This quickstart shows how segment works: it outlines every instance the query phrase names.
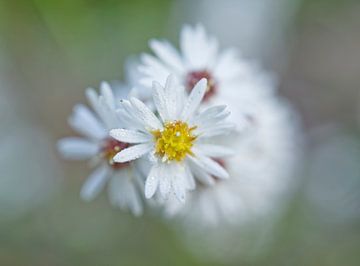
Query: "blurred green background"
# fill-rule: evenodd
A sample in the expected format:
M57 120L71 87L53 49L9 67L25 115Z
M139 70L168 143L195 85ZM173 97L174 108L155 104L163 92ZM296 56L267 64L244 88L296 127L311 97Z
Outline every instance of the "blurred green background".
M296 265L335 266L360 265L360 77L360 1L311 0L301 1L225 1L101 0L0 0L0 134L1 139L0 176L0 265L257 265ZM55 147L56 139L73 133L65 122L76 102L85 102L84 89L89 86L97 86L101 80L117 80L123 78L123 62L130 55L148 51L147 42L152 37L166 37L175 42L182 24L186 22L201 22L206 25L218 24L218 34L228 32L234 39L225 39L223 43L230 43L241 35L241 17L231 16L225 21L223 17L207 16L207 9L225 2L246 17L251 28L252 19L266 14L276 39L267 39L271 32L253 29L251 41L267 40L255 50L240 41L233 43L280 76L280 91L300 112L308 145L304 165L298 173L299 184L287 211L274 227L270 245L255 253L253 244L239 246L239 255L222 262L200 257L189 251L174 229L149 213L138 219L110 207L105 194L91 203L80 202L78 194L81 184L89 171L84 163L64 162L58 157ZM243 240L252 243L261 229L252 228L248 237Z

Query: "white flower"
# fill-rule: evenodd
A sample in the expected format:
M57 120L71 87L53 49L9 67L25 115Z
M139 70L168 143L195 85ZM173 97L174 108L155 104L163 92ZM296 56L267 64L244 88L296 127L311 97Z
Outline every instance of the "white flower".
M105 82L101 84L100 96L91 88L86 91L86 95L94 111L93 112L85 106L81 104L75 106L72 114L68 120L71 127L83 137L70 137L62 139L58 142L58 149L64 158L68 159L79 160L89 159L98 166L87 179L81 189L81 198L88 201L94 199L105 186L109 182L108 190L111 203L123 209L130 209L134 215L140 215L143 211L141 195L139 191L142 182L140 170L144 168L140 160L135 167L134 163L117 163L112 160L113 156L118 152L128 147L128 143L115 140L109 136L109 130L125 125L119 119L116 113L116 102L111 89L109 85Z
M205 94L207 86L206 78L201 80L195 85L188 98L183 87L179 86L174 76L169 76L164 87L157 82L153 82L153 101L160 119L143 103L136 98L132 98L128 101L123 101L123 109L118 111L123 119L128 121L130 127L109 131L112 137L119 141L136 144L121 151L114 156L114 161L122 163L135 160L149 153L153 165L147 177L145 185L145 196L150 199L159 188L160 193L165 199L172 191L180 201L184 202L186 191L195 187L194 173L200 179L207 181L214 176L221 179L227 178L228 174L223 167L211 158L216 155L223 155L231 153L230 149L214 144L205 143L211 138L228 133L233 126L223 120L229 115L224 106L217 106L211 107L200 113L196 112Z
M274 77L263 71L255 64L240 57L235 49L225 49L221 52L218 48L217 40L212 36L207 35L203 27L200 25L193 27L186 25L181 29L180 40L180 51L178 51L168 42L164 40L150 40L150 47L156 55L143 54L141 57L141 63L137 68L132 65L132 72L137 72L137 78L140 79L142 86L138 83L136 91L142 95L145 99L153 80L157 80L163 85L168 74L173 74L186 89L188 93L192 90L194 84L204 77L208 80L208 84L206 92L202 102L202 108L214 105L226 105L232 112L229 121L233 122L236 126L238 131L242 131L249 123L239 107L239 99L246 102L246 99L257 99L260 97L272 97L274 92ZM142 79L138 72L143 74Z
M150 47L157 57L147 54L141 56L142 65L139 66L139 70L144 76L141 81L145 87L150 87L153 80L157 80L163 85L169 74L174 74L183 86L190 92L196 83L203 78L208 79L208 84L205 96L203 101L209 100L216 95L220 95L226 91L228 86L247 75L251 70L249 63L239 59L235 49L226 49L219 52L217 40L213 37L207 35L203 27L200 25L193 27L186 25L181 29L180 40L180 52L166 40L154 40L149 41ZM230 90L232 95L235 91ZM240 90L235 93L241 93Z

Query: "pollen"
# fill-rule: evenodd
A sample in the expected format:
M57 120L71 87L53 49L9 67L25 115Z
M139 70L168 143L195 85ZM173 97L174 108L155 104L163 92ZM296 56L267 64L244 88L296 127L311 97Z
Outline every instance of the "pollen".
M180 121L166 122L163 130L156 130L152 132L155 139L155 154L162 158L163 161L181 161L185 159L186 155L193 155L191 149L195 141L196 137L193 133L197 126L189 127L187 123Z
M113 161L113 158L117 153L126 148L129 147L129 144L118 141L112 138L108 138L104 140L101 150L101 157L114 169L120 169L128 165L128 163L118 163Z

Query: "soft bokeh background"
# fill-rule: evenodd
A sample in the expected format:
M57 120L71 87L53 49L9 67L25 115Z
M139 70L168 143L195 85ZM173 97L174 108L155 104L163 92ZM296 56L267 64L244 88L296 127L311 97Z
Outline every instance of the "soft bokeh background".
M128 1L102 0L0 0L0 260L0 265L230 265L312 265L317 266L360 265L360 2L347 0L298 0L201 0L197 1L135 0ZM262 236L268 238L266 248L251 244L239 247L239 256L215 261L190 251L172 228L148 212L140 220L111 208L105 195L89 204L79 201L79 187L89 171L84 163L64 162L56 154L55 143L58 138L73 134L65 122L75 102L85 102L84 88L97 85L102 80L122 79L123 75L123 63L127 56L148 50L146 41L153 37L166 37L176 42L179 29L184 22L201 22L220 38L221 43L234 45L242 49L244 55L259 62L280 76L280 94L288 98L301 114L306 141L305 160L297 175L298 186L286 212L277 221L270 235ZM243 241L252 243L263 230L255 228Z

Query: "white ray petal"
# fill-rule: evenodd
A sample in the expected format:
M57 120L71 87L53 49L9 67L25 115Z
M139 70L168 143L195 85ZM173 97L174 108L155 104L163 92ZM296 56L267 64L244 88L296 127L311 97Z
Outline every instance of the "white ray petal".
M202 117L198 118L198 116L194 118L194 119L191 123L197 126L200 131L201 131L201 128L214 127L215 127L216 124L216 128L218 123L224 123L225 119L230 115L230 112L226 110L225 110L220 113L214 114L212 115L214 116L210 116Z
M196 159L195 157L191 157L191 160L205 171L210 174L219 178L223 178L224 179L229 177L229 175L225 169L220 165L216 162L208 157L200 155L197 154Z
M127 185L125 181L126 178L129 178L125 175L129 172L125 170L120 170L122 171L117 171L113 173L113 175L109 181L108 190L109 199L112 205L121 208L126 206L125 199L125 194L127 189Z
M213 106L206 109L192 119L190 120L195 124L197 124L203 121L207 121L207 120L211 119L218 114L223 112L226 108L226 105L216 105L218 106Z
M169 120L175 120L178 118L177 115L178 106L177 91L179 85L178 82L173 74L170 74L167 78L164 90L166 105L167 112L169 117Z
M195 178L201 183L205 185L211 186L215 184L214 178L209 174L206 172L196 164L193 162L191 162L191 157L189 157L191 171L193 172Z
M109 177L108 167L105 165L101 165L103 166L98 167L86 180L81 189L80 194L81 198L86 201L89 201L95 198L102 189L104 188L105 184Z
M146 180L145 185L145 197L149 199L150 198L154 195L158 187L159 182L159 178L161 169L161 166L157 164L155 164L151 169L149 174Z
M127 198L127 204L132 213L136 216L140 216L142 214L143 210L141 199L141 198L135 185L130 179L128 176L126 181L129 185L127 187L127 194L126 192Z
M121 163L131 161L139 158L148 152L152 149L152 145L147 143L145 144L140 144L132 146L128 148L124 149L115 155L113 159L116 163L117 162Z
M204 28L200 25L193 27L186 25L181 29L180 40L180 47L187 64L189 68L194 69L204 69L212 66L217 56L218 43L216 39L207 35Z
M136 217L142 214L143 210L142 202L138 188L133 177L128 169L123 169L120 171L116 171L111 179L108 187L109 193L109 197L111 204L125 210L129 209Z
M142 120L140 120L140 118L136 116L136 112L133 107L129 100L121 100L120 103L120 107L117 111L118 115L120 115L121 120L123 120L127 123L128 121L130 125L129 128L134 129L145 130L145 126Z
M223 52L219 54L218 59L213 71L215 77L220 77L224 80L228 80L237 77L241 76L240 75L249 71L249 67L248 63L243 60L239 59L238 52L234 49L227 49L223 51Z
M111 89L107 83L102 82L100 86L101 93L99 96L94 89L90 88L86 89L86 95L90 104L103 124L104 124L104 128L110 129L114 127L118 124L118 119L114 113L115 107L115 101Z
M98 101L99 97L96 91L92 88L87 88L85 92L85 94L90 104L90 105L94 111L98 114L99 114L99 103Z
M137 118L141 120L145 126L150 128L151 129L161 129L163 128L162 124L159 120L154 114L144 103L139 100L135 98L130 98L130 102L133 108L134 114Z
M175 176L172 176L172 186L174 190L175 195L178 200L183 203L185 202L186 190L185 172L183 171L177 171Z
M97 154L99 150L99 146L94 143L84 139L75 137L68 137L70 138L65 138L58 141L57 146L58 149L62 156L66 159L78 160L89 159Z
M195 179L191 170L189 166L187 165L185 165L186 182L186 187L188 190L192 190L195 189L196 186Z
M143 127L140 123L127 113L124 109L122 105L120 108L116 110L116 114L117 114L119 120L124 127L131 129L142 129Z
M215 181L213 177L209 174L205 172L205 171L201 169L202 170L198 171L196 175L195 175L197 180L203 184L206 185L211 186L215 185Z
M170 178L173 173L172 173L171 169L170 164L165 164L167 165L162 165L162 167L160 173L161 173L159 177L159 185L160 193L164 199L167 199L170 191L171 189L171 185Z
M195 134L200 135L201 138L208 138L220 135L224 135L228 134L232 132L236 129L236 126L234 124L230 123L216 123L218 124L211 125L207 127L203 128L201 127L197 128Z
M137 131L133 130L121 129L114 129L110 131L110 136L122 142L129 143L141 143L148 142L151 138L151 136L147 134Z
M141 56L141 60L143 64L143 65L138 68L140 73L141 73L146 76L142 79L140 81L141 84L147 87L151 86L153 81L155 80L159 82L163 85L165 84L167 78L170 73L168 68L166 67L157 59L155 57L148 54L142 54Z
M89 109L85 106L81 104L77 104L73 109L73 114L69 117L68 122L71 127L79 133L92 139L101 139L106 136L106 132L104 126L100 122Z
M112 91L111 86L106 82L101 82L100 87L100 91L102 96L104 97L106 104L108 104L111 109L115 109L115 100L114 95Z
M205 94L207 85L207 81L204 77L196 84L188 97L188 98L185 104L183 111L181 115L181 119L185 121L189 119L198 108Z
M99 98L99 115L106 126L107 130L113 129L119 127L119 120L117 115L115 111L115 109L113 109L108 105L107 101L104 96L101 95Z
M152 89L153 87L153 100L157 110L163 122L170 120L167 107L166 106L166 99L164 89L161 84L156 81L154 81L153 84Z
M158 57L166 64L170 67L177 70L177 71L182 72L184 69L182 61L178 52L169 42L164 40L160 41L161 40L152 39L154 40L150 40L149 44L151 48Z

